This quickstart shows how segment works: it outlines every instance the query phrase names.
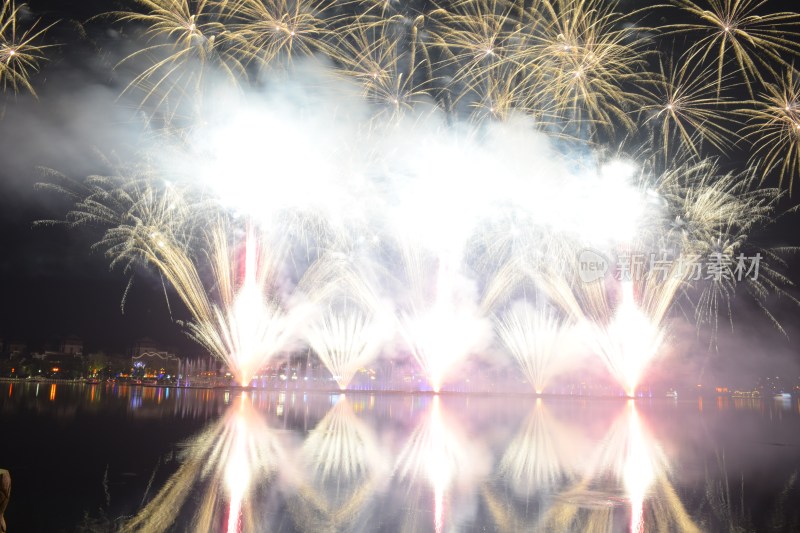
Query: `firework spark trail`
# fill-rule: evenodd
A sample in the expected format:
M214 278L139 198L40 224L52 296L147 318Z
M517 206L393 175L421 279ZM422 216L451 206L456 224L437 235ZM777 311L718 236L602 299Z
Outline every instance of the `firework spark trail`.
M328 0L227 0L218 3L223 16L229 20L227 28L233 36L234 50L238 57L244 57L246 63L256 62L259 68L274 68L278 64L289 64L297 57L305 57L328 49L327 42L332 31L331 27L336 21L335 17L325 17L324 13L332 6L333 2Z
M563 266L573 263L581 247L619 251L619 243L642 241L644 249L673 248L676 259L684 261L716 252L735 254L754 227L769 222L777 198L773 191L752 189L752 180L719 173L713 159L689 164L657 177L635 177L635 167L619 159L600 164L595 171L576 172L561 168L558 174L574 181L575 194L565 195L549 178L524 186L524 163L537 164L537 157L504 160L502 178L489 183L482 176L496 166L493 152L480 143L483 137L456 135L434 139L425 147L408 146L409 153L421 156L394 168L390 190L401 201L387 215L395 238L381 240L400 243L409 295L398 313L402 335L436 391L457 363L479 347L489 336L485 315L527 279L577 323L589 323L601 355L630 395L660 340L665 318L677 297L687 291L686 276L645 271L640 286L625 288L622 305L608 295L603 284L587 284ZM309 328L313 347L321 355L344 354L345 360L329 357L328 366L344 387L353 371L381 348L377 337L366 343L377 330L371 327L378 306L360 271L336 268L335 254L319 252L321 245L348 248L346 232L360 233L374 214L350 210L354 196L337 194L326 204L324 194L307 198L295 187L274 199L248 233L243 262L230 242L233 224L221 206L201 207L190 184L165 186L145 171L139 179L95 178L71 218L74 224L98 223L111 226L101 244L116 265L140 261L155 266L175 288L194 318L188 329L210 351L226 361L243 384L289 342L304 314L286 303L275 287L277 276L293 258L297 230L281 237L275 235L299 221L302 229L306 215L320 205L324 213L305 249L308 268L297 272L312 308L329 310L316 328ZM698 322L712 319L733 294L733 283L727 279L718 284L704 283L696 305ZM747 284L758 298L775 291L786 281L765 267L765 279ZM491 281L480 306L474 280L462 273L476 259ZM199 276L201 258L192 248L205 241L215 280L209 285ZM651 331L649 342L624 339L634 323L648 326L637 331ZM631 208L610 216L600 197L626 202ZM571 199L548 207L524 193L531 190L545 191L545 198ZM338 190L340 176L322 180L313 172L304 174L327 190ZM447 203L458 189L459 208L443 218L438 207ZM498 240L483 234L486 220L501 220ZM198 232L192 225L211 218L216 211L219 222ZM342 302L354 302L350 318L340 317ZM322 296L338 285L349 288L335 298ZM248 198L243 206L247 215L259 207ZM502 215L513 197L514 218ZM549 263L535 259L544 253L554 254ZM458 168L445 168L451 157L460 161ZM359 191L387 193L363 184ZM466 255L475 245L479 257ZM234 195L223 204L237 204ZM245 264L243 277L236 269ZM235 145L236 130L229 130ZM229 190L217 179L221 191Z
M303 330L304 339L318 356L342 390L346 389L356 372L365 367L376 358L393 337L395 321L388 302L377 292L372 277L378 274L370 270L374 266L371 258L363 256L361 251L348 248L349 242L340 242L340 247L324 252L304 274L298 289L306 294L313 309L308 317Z
M359 309L345 306L340 311L329 307L323 312L320 318L312 321L305 331L305 337L314 351L326 366L341 389L346 389L356 372L370 363L379 353L387 338L387 321L379 316L366 314Z
M472 303L464 300L455 283L460 277L451 264L447 264L445 258L440 258L435 268L435 281L433 301L424 307L418 307L413 304L410 311L401 313L399 320L399 330L413 356L423 371L434 392L439 392L448 374L454 367L474 350L478 349L488 336L488 326Z
M648 365L656 355L664 339L664 333L659 326L637 307L633 294L633 284L629 282L622 282L622 300L615 310L610 323L603 325L595 323L587 324L593 331L589 335L596 347L595 352L599 354L611 372L622 386L628 396L633 398L638 383Z
M788 67L782 77L771 83L765 83L763 93L759 94L753 107L739 111L748 118L748 124L745 130L748 138L752 135L754 148L751 163L758 167L763 178L776 172L780 182L788 181L790 193L794 182L794 178L800 170L800 76L793 67Z
M223 73L227 82L236 86L248 76L239 55L231 48L232 36L221 23L216 20L215 2L187 0L134 0L147 12L143 13L132 11L113 12L106 15L124 23L130 23L143 26L148 45L123 58L119 65L132 64L142 58L152 58L152 63L130 81L124 92L139 90L143 93L142 108L161 112L167 125L171 123L182 106L189 104L189 116L195 116L202 107L202 96L211 89L211 83L220 81L219 75Z
M2 0L0 7L0 84L3 90L11 89L15 94L22 89L36 95L30 80L31 75L39 70L39 65L46 60L44 53L46 49L54 46L41 43L45 35L54 24L42 27L38 20L29 25L22 25L21 18L25 4L18 4L12 0Z
M551 310L542 310L525 303L518 303L497 320L496 328L503 343L513 356L537 394L541 394L556 370L557 359L564 347L563 340L565 325L559 315Z
M728 64L735 65L737 74L741 77L752 95L755 81L764 82L764 73L775 75L774 65L786 65L785 57L796 57L800 50L797 39L800 35L797 30L800 25L800 14L787 12L771 13L766 14L759 11L765 2L758 0L702 0L695 2L688 0L676 0L676 6L694 18L693 22L669 25L666 31L698 33L702 35L687 52L684 59L687 64L698 62L703 63L710 58L716 65L716 84L718 94L722 89L725 69Z
M755 190L732 174L719 175L713 160L696 163L660 176L652 195L630 178L630 164L612 160L595 172L571 178L583 191L568 202L544 211L538 201L518 204L525 230L483 246L481 262L495 269L485 302L502 300L502 294L513 294L515 284L527 277L574 321L589 324L599 352L630 395L660 340L665 317L685 286L686 276L646 274L640 287L626 289L621 307L605 293L604 285L588 284L557 268L573 261L581 245L613 250L619 240L655 238L657 247L672 246L680 260L706 256L728 241L722 252L734 254L753 227L770 219L776 197L768 190ZM100 223L112 226L102 244L115 264L142 261L156 267L175 288L195 319L188 329L209 350L227 362L243 385L288 342L304 314L282 304L273 287L294 243L272 235L271 226L281 227L286 213L310 211L325 199L294 193L268 207L258 230L249 230L243 263L230 244L231 222L222 216L215 229L200 231L200 242L206 241L220 300L217 304L201 277L191 247L191 219L197 209L181 185L165 187L146 174L138 180L96 178L72 218L75 224ZM472 238L484 230L481 221L494 217L508 195L525 189L516 180L522 176L511 164L509 173L489 187L480 174L493 163L491 155L471 138L454 138L424 148L420 154L430 163L420 168L407 165L393 179L394 190L400 190L401 204L392 220L402 247L410 300L399 316L402 335L436 391L455 364L477 349L488 336L484 315L494 304L478 305L473 282L461 274L468 242L489 242L486 237ZM356 350L352 341L369 339L374 331L367 324L378 308L358 271L337 270L333 254L315 253L300 285L317 309L330 310L317 328L310 328L313 348L321 355L339 353L354 364L327 358L332 372L345 385L362 360L358 353L379 351L377 337ZM437 211L456 187L454 170L435 170L448 159L430 148L443 147L468 171L468 187L460 187L461 206L444 221ZM716 316L720 299L731 298L733 286L706 283L696 306L699 321ZM632 208L613 216L606 216L598 195L628 202ZM778 276L750 284L757 297L771 293L784 281ZM331 224L325 215L319 226L331 228L332 244L342 245L341 229L352 225L347 219ZM652 333L649 342L629 344L633 321ZM344 319L335 308L343 301L354 301L353 312L362 316ZM351 288L337 300L322 296L337 285ZM324 211L332 215L346 210L338 202L344 197L338 197ZM556 253L550 265L534 259L543 252ZM242 279L238 277L236 264L246 265ZM544 179L538 186L547 192L552 185ZM350 213L351 220L364 220L365 216ZM651 196L657 200L655 208L647 205ZM507 273L520 268L520 276ZM325 243L317 237L308 242Z
M215 308L216 324L199 323L194 329L196 338L209 339L218 331L222 332L225 349L223 359L243 387L249 385L252 379L280 349L284 348L292 331L286 324L291 321L291 317L272 302L265 300L265 288L258 280L264 281L259 269L259 262L268 263L267 259L258 257L257 238L253 230L249 227L245 244L244 279L240 287L236 289L231 304L223 308Z
M626 81L643 82L636 67L643 64L643 43L636 27L624 23L636 18L642 12L636 11L627 15L619 12L615 3L596 0L543 0L534 4L521 20L523 43L518 47L514 61L524 79L533 79L534 94L539 93L536 99L552 103L561 120L581 125L591 124L594 128L611 131L618 127L628 131L635 126L627 111L641 105L641 97L624 89Z
M660 71L654 89L648 96L649 102L641 108L645 116L644 125L654 124L654 146L660 146L665 158L674 157L678 147L688 147L695 156L700 157L703 140L721 151L728 151L741 134L735 131L730 109L732 97L717 94L717 85L714 71L699 65L676 66L671 62L665 65L663 60L659 63ZM730 76L724 76L722 80L728 88L733 85Z
M240 384L246 385L277 351L285 347L297 330L297 325L304 313L303 306L283 306L275 285L276 271L283 261L282 243L273 241L250 226L245 239L243 259L238 253L232 236L235 227L226 216L196 204L176 186L162 184L146 170L139 169L134 179L119 177L95 177L68 220L72 225L101 224L111 226L96 246L105 251L114 266L118 264L130 272L139 263L155 267L176 291L193 318L187 325L188 333L210 352L226 363ZM196 232L191 219L198 209L210 225ZM200 272L207 263L213 273L212 280L203 279ZM192 249L192 245L200 245L199 251Z

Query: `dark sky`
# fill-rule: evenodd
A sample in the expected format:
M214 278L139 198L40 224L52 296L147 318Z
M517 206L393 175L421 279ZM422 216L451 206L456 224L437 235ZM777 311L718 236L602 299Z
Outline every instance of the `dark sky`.
M123 314L119 308L128 278L120 271L109 272L107 260L99 253L91 253L90 246L95 233L58 227L33 227L33 221L63 217L67 206L62 198L33 189L41 177L38 166L55 168L78 178L99 170L96 150L106 154L133 149L131 134L132 106L117 99L123 87L110 67L116 62L107 52L119 42L110 25L99 21L85 26L91 39L79 40L77 26L71 19L83 21L103 10L113 9L114 4L104 1L67 3L56 0L30 0L32 11L46 20L63 19L51 34L52 40L66 44L47 53L51 60L35 79L39 100L24 95L6 100L5 116L0 122L0 312L0 336L5 340L26 340L36 349L72 333L84 337L88 348L123 352L139 337L149 336L180 349L184 353L196 353L200 350L186 340L180 328L171 321L158 275L140 271ZM771 233L761 239L788 245L800 245L797 216L786 217ZM793 326L800 316L794 308L781 304L777 308L781 319ZM793 279L800 280L797 260L792 265ZM173 311L181 315L180 304L172 297ZM771 2L775 10L782 8L780 2ZM786 3L785 8L795 7L793 3ZM640 6L638 1L624 4ZM800 200L796 192L793 202Z

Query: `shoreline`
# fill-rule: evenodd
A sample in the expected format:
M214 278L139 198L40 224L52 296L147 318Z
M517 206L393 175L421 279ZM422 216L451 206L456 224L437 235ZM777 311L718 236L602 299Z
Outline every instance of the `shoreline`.
M148 383L114 382L100 381L96 383L90 383L83 379L39 379L33 380L25 378L0 378L0 383L19 384L46 384L104 386L113 385L149 388L168 388L180 390L209 390L225 392L287 392L308 394L343 395L354 394L358 395L365 394L420 396L438 397L458 396L481 397L493 397L548 398L566 398L583 399L588 398L606 400L659 400L682 401L676 398L653 396L599 395L584 395L557 393L543 393L515 391L455 391L447 390L436 392L429 390L371 389L307 388L246 387L238 385L187 385ZM705 397L728 397L734 399L760 400L767 399L773 399L773 395L766 395L759 397L745 397L737 396L732 393L713 393L711 394L695 394L690 398Z

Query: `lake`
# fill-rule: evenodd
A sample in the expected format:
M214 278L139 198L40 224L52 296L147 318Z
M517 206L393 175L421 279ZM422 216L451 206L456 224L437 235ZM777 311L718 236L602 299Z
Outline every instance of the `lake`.
M352 393L166 388L138 386L4 382L0 384L0 467L12 472L12 495L5 514L9 532L108 531L452 532L503 531L800 531L800 400L705 397L624 400L615 398Z

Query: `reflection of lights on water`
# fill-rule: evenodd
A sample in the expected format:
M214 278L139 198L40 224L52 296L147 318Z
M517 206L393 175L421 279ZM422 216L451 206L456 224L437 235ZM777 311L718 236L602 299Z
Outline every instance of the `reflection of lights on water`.
M562 465L562 459L574 451L579 444L576 434L570 432L548 413L541 398L536 398L535 407L521 427L519 432L507 447L500 463L499 470L516 493L527 497L536 492L549 492L555 490L559 483L569 478L575 465Z
M280 393L278 396L278 402L276 408L276 415L280 417L281 416L282 416L284 412L285 400L286 396L285 393Z
M56 389L57 385L55 384L51 384L50 389L50 395L49 397L50 401L54 401L56 397Z
M336 403L310 432L302 447L302 456L306 464L310 466L308 471L309 477L317 487L321 487L327 482L335 480L338 488L337 498L354 489L347 501L352 510L357 508L357 501L363 501L365 487L381 482L385 477L385 454L381 453L371 427L358 418L357 403L353 403L342 393Z
M223 417L186 442L187 453L181 458L182 462L177 471L150 502L122 526L121 531L155 533L170 530L185 505L199 505L192 517L193 531L218 531L220 519L225 521L227 533L238 533L244 530L253 530L255 506L250 495L254 483L268 480L280 465L285 471L292 468L279 440L256 409L247 393L235 398Z
M623 468L623 481L631 506L631 520L630 527L631 533L641 533L644 529L644 518L643 511L645 496L655 478L653 463L640 418L634 404L633 400L628 400L628 429L629 433L627 451Z
M141 407L143 403L142 392L140 388L133 388L130 392L128 387L119 387L118 389L120 398L126 396L129 391L131 398L130 402L131 410L136 410Z
M249 462L247 446L249 436L246 420L240 416L236 418L233 427L233 441L225 468L225 482L229 497L228 533L234 533L241 530L241 515L242 501L249 488L251 477L251 468ZM242 394L240 407L244 408L244 403L247 399L246 393Z
M446 495L456 475L460 476L469 475L467 466L472 458L462 444L458 428L450 424L444 415L439 396L434 396L427 414L412 434L397 460L397 472L400 478L407 478L413 482L423 481L433 490L433 502L434 530L440 533L444 528L445 507L447 500Z
M428 475L434 490L434 528L437 533L441 532L443 528L444 492L452 476L452 470L446 455L444 439L444 428L441 417L440 404L440 399L437 395L433 400L431 416L431 452L428 458Z

